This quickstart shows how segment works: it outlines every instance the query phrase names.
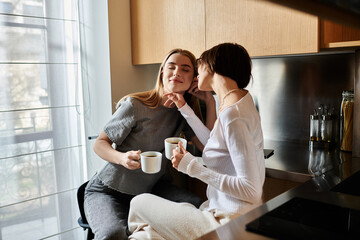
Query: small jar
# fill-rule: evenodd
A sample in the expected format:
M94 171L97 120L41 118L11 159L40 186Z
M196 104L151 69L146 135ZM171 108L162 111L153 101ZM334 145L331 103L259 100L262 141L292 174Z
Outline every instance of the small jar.
M324 142L331 142L332 140L332 127L333 129L332 123L332 119L331 115L322 115L321 124L321 140Z
M343 91L342 95L342 99L340 113L340 150L344 151L348 151L350 152L352 151L353 129L353 119L354 97L354 92L352 91Z
M319 118L315 110L314 113L315 114L310 115L310 140L313 141L319 141L319 134L318 136L319 130Z

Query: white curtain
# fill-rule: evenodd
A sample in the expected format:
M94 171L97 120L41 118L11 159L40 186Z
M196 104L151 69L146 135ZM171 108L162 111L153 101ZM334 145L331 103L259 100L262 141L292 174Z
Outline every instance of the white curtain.
M77 216L76 188L84 181L83 163L85 156L85 139L83 114L79 35L78 9L76 0L0 0L0 222L0 239L38 239L48 237L63 232L67 232L69 239L76 239L81 232L73 230L79 227L76 222Z

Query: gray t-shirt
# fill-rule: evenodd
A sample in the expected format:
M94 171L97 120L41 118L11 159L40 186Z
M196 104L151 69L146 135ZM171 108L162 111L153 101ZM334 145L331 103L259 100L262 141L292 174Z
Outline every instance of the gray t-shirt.
M158 151L163 153L161 172L154 174L143 173L141 169L131 170L119 165L108 162L104 167L96 176L107 186L118 191L129 194L135 195L146 192L150 192L155 183L166 173L166 166L169 160L165 158L164 149L164 140L168 137L179 136L183 131L188 141L195 135L179 112L176 108L168 108L161 106L151 109L136 99L130 97L121 102L121 103L109 122L104 126L104 131L111 141L116 144L116 150L123 152L134 150L136 151L140 149L142 152L149 151Z

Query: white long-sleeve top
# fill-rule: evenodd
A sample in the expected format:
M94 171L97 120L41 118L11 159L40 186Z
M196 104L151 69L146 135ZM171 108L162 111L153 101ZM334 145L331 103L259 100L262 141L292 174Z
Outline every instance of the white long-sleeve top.
M205 167L194 156L189 153L185 154L178 167L178 170L191 176L199 179L208 184L207 191L207 196L209 201L209 205L205 210L219 209L227 212L236 213L241 213L243 209L248 207L261 201L262 191L265 175L265 162L263 150L263 137L259 113L256 109L252 98L249 91L244 97L234 104L225 109L219 114L218 119L211 132L206 127L197 117L191 108L186 104L179 110L192 128L200 140L205 146L202 157Z

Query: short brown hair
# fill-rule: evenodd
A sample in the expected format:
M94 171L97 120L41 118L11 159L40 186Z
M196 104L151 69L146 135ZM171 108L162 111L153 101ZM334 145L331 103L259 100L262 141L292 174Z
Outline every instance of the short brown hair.
M197 61L198 66L206 64L211 74L212 73L216 73L226 77L230 78L236 82L239 88L245 88L249 83L252 76L251 71L252 66L251 59L248 53L244 47L236 43L222 43L202 53L200 57Z

